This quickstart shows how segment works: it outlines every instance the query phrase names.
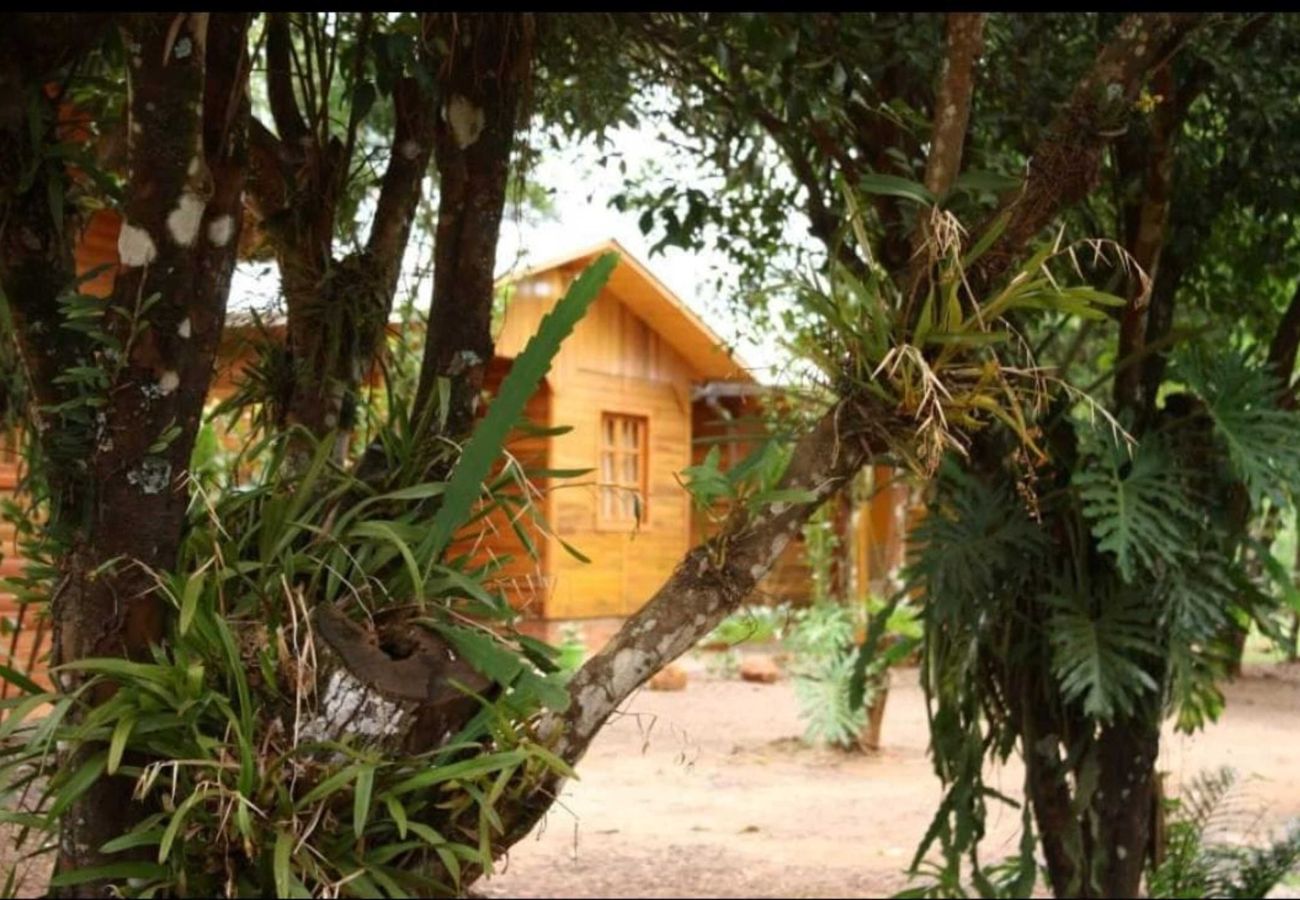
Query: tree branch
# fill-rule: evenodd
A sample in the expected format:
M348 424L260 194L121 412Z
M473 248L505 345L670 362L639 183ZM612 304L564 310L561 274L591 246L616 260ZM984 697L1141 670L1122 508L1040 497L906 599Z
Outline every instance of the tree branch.
M411 229L414 213L419 200L421 183L428 169L434 146L437 115L433 98L423 90L415 78L403 78L394 87L395 127L388 166L382 179L375 217L373 221L366 248L377 282L385 286L390 303Z
M449 50L436 72L444 114L436 119L436 159L439 181L439 213L436 233L434 282L428 334L416 396L414 420L427 419L437 397L439 378L450 379L451 399L446 421L449 432L463 434L470 429L493 348L491 321L495 261L518 116L532 70L535 21L531 14L486 14L460 17L430 13L429 29L442 31Z
M1176 137L1182 126L1181 109L1173 102L1176 92L1170 65L1164 65L1153 75L1156 92L1167 100L1155 108L1150 120L1150 137L1146 143L1142 197L1136 207L1127 241L1129 253L1140 270L1129 278L1127 303L1121 315L1117 359L1129 359L1140 355L1145 347L1150 314L1151 284L1156 277L1168 231ZM1133 365L1116 374L1114 392L1116 409L1148 410L1155 398L1141 395L1144 382L1142 366Z
M281 140L291 148L290 152L297 156L303 152L302 140L308 136L308 129L300 111L293 87L293 67L291 62L292 44L288 13L282 12L268 13L266 46L267 60L266 70L268 97L275 126Z
M1064 110L1057 116L1031 157L1027 175L1020 189L1005 202L994 219L1005 217L1006 225L992 248L975 265L967 277L976 295L1011 268L1019 251L1063 209L1078 202L1095 187L1104 148L1123 128L1139 91L1153 66L1164 62L1202 18L1194 14L1143 13L1128 16L1117 29L1111 41L1100 52L1090 70L1076 86Z
M867 460L885 449L883 435L911 427L869 402L845 402L832 409L797 443L778 489L810 492L807 502L777 503L752 516L739 506L720 534L688 553L667 581L637 613L628 619L603 650L586 662L570 682L571 705L566 713L549 717L539 727L540 735L556 737L555 752L569 764L577 764L608 717L658 670L683 653L743 602L819 506L850 482ZM561 778L548 780L518 807L509 810L506 832L498 846L508 847L524 837L543 816L559 792Z
M983 49L983 29L987 15L980 13L949 13L945 22L946 48L935 105L932 142L926 165L924 184L932 194L939 196L947 192L959 172L969 118L974 82L974 65Z

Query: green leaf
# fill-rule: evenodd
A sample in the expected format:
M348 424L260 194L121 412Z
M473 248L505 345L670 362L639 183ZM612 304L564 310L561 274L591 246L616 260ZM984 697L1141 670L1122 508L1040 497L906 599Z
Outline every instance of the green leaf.
M375 766L365 766L358 773L355 786L353 823L355 836L360 839L364 831L369 813L374 783L375 771Z
M377 91L375 85L369 81L361 81L355 85L352 94L352 103L350 115L353 122L363 121L369 113L377 97Z
M397 548L405 563L412 582L412 589L416 597L423 597L425 581L413 550L401 537L388 521L368 520L357 523L350 531L353 536L387 541Z
M899 197L925 205L933 205L936 201L935 196L921 183L897 176L881 173L868 173L859 177L855 184L858 189L864 193Z
M184 823L186 817L193 808L206 797L208 792L206 788L200 788L184 800L176 809L166 827L159 843L158 862L162 863L166 862L170 850Z
M1081 702L1084 713L1106 721L1132 713L1143 697L1157 694L1158 686L1143 664L1159 658L1160 650L1156 643L1155 622L1144 591L1120 587L1115 590L1094 586L1091 592L1072 589L1045 597L1044 601L1053 611L1048 632L1053 648L1052 667L1065 700Z
M179 632L183 636L187 633L192 622L205 584L205 574L203 570L199 570L190 575L186 582L181 599L179 619Z
M58 818L104 774L108 751L100 751L85 760L79 768L54 792L54 801L49 810L49 817Z
M438 623L432 620L419 620L425 624L431 626L450 641L462 657L478 671L505 687L509 687L527 665L521 657L488 634L480 630Z
M1081 444L1086 456L1071 480L1080 492L1082 510L1101 549L1113 553L1124 579L1133 583L1141 571L1151 571L1160 563L1179 564L1199 526L1200 516L1187 495L1177 465L1154 434L1136 447L1130 460L1128 446L1107 430L1099 433L1082 426Z
M282 829L277 829L273 853L273 874L277 897L288 897L293 879L290 867L290 863L294 842L294 835Z
M136 723L133 715L127 714L120 719L115 726L111 737L107 759L107 765L106 770L109 775L115 774L120 765L127 741Z
M1019 187L1022 182L1020 178L990 171L967 171L958 176L955 180L950 191L952 193L966 192L977 193L982 192L1001 193Z
M1232 468L1247 486L1253 505L1270 496L1279 502L1294 492L1293 485L1300 483L1300 413L1280 408L1277 402L1280 385L1264 365L1253 365L1240 351L1199 348L1179 355L1175 360L1174 375L1183 379L1203 400L1216 432L1226 445Z
M100 849L103 854L112 854L142 846L153 846L159 844L164 834L164 829L157 827L150 827L143 830L133 830L108 841Z
M20 727L26 718L34 711L51 702L58 695L46 693L37 693L25 698L12 709L8 713L0 724L0 741L4 740Z
M605 253L574 281L566 294L542 320L537 331L513 363L494 400L468 442L450 477L442 505L435 516L427 542L421 548L420 558L436 561L447 547L456 531L469 516L480 491L499 455L509 431L520 418L529 399L536 391L564 340L583 316L608 279L618 261L617 253Z
M384 795L383 800L388 810L390 815L397 826L399 837L404 840L407 836L408 828L408 820L405 807L397 797L390 795Z
M516 766L526 758L526 753L521 750L512 750L481 756L442 766L438 766L410 777L400 782L390 790L391 794L398 795L424 789L448 781L469 779L496 772L507 767Z
M72 887L100 880L118 882L130 879L139 879L147 881L166 878L170 875L170 870L165 866L144 861L125 861L61 872L50 878L51 887Z

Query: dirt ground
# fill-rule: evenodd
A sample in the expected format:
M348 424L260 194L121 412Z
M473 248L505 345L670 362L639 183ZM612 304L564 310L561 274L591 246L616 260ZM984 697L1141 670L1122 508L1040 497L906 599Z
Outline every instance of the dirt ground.
M806 748L790 683L759 685L708 675L698 658L687 663L692 680L681 693L640 692L627 705L625 714L605 728L578 769L581 780L567 787L562 803L530 838L518 845L498 875L475 886L486 897L840 897L889 895L907 884L903 872L928 824L941 792L927 757L924 705L915 669L896 671L884 718L882 752L868 757ZM1261 828L1276 828L1300 814L1300 770L1295 749L1300 726L1300 666L1248 667L1245 677L1227 687L1228 708L1220 722L1197 736L1165 735L1160 767L1170 772L1170 788L1206 768L1231 765L1242 775L1239 799L1263 813ZM991 827L984 857L990 859L1015 852L1016 812L1005 808ZM1014 762L993 775L996 786L1018 797L1022 770Z
M939 787L927 757L924 706L915 670L896 670L885 715L882 752L869 756L808 748L798 739L803 730L790 682L762 686L707 673L699 656L686 660L691 682L679 693L640 692L602 733L578 768L581 780L568 784L562 802L532 837L518 845L496 876L474 887L483 897L844 897L889 895L907 884L903 873L939 799ZM1205 768L1229 764L1242 774L1239 802L1263 814L1261 828L1276 828L1300 814L1300 779L1295 735L1300 732L1300 666L1247 667L1246 676L1225 689L1229 704L1221 722L1195 737L1166 735L1160 766L1171 773L1171 788ZM1012 853L1018 816L1006 808L992 824L985 860ZM1006 794L1018 796L1021 771L1014 762L992 778ZM42 872L28 871L27 892L28 896L43 885ZM12 859L12 847L0 847L0 870ZM1283 887L1272 896L1300 896L1293 888Z

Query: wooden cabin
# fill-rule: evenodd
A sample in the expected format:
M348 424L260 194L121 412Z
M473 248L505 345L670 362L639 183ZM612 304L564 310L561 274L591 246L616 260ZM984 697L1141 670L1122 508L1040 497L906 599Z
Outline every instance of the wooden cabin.
M519 435L508 447L527 469L592 470L578 478L538 478L536 500L550 531L533 535L541 558L529 558L509 521L494 515L483 533L467 539L480 558L510 556L496 583L537 632L555 638L561 622L586 622L587 642L594 650L615 627L649 599L688 550L708 533L708 523L694 509L677 476L704 456L712 440L721 439L725 464L735 464L748 450L744 440L736 441L737 420L756 409L762 386L705 322L626 249L611 240L532 268L503 282L507 299L487 386L492 391L574 277L599 255L613 249L621 257L608 282L559 353L525 415L536 426L568 426L567 432L546 437ZM878 492L870 502L848 510L841 539L853 543L853 577L847 581L863 592L871 574L888 570L901 559L905 493L896 488ZM795 540L756 592L755 602L805 601L810 589L801 541ZM212 392L219 397L232 390L240 368L249 358L249 326L232 323L222 345ZM116 216L101 212L91 222L77 257L80 271L116 260ZM110 269L87 285L88 292L108 294L114 274ZM566 543L591 560L587 563L565 549ZM8 569L18 565L8 545ZM0 607L0 613L13 621L12 610ZM25 653L37 635L22 642Z
M522 351L540 321L564 293L572 279L604 251L617 251L621 258L607 284L560 351L534 404L541 423L572 428L532 449L543 467L554 470L591 469L592 474L550 487L540 502L555 535L544 541L544 552L524 607L541 619L560 620L626 616L636 611L663 582L700 533L689 496L678 480L680 472L698 460L701 425L717 417L700 398L701 389L719 385L756 391L760 385L711 329L627 250L611 241L529 269L510 280L506 310L497 343L497 357L507 361ZM593 561L586 564L564 550L561 540L577 548Z

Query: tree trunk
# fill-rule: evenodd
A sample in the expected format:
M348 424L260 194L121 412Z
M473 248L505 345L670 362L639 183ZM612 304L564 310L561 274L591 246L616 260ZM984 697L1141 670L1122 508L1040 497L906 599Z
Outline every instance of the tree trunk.
M1171 100L1157 107L1151 117L1150 135L1138 155L1141 162L1143 187L1140 203L1134 205L1126 239L1128 250L1139 269L1129 277L1128 302L1122 314L1117 359L1126 365L1116 371L1114 390L1117 410L1131 409L1141 417L1149 416L1154 410L1155 396L1144 396L1143 367L1140 362L1147 344L1152 282L1156 278L1168 231L1176 137L1181 124L1172 101L1175 89L1170 65L1157 70L1153 79L1155 92Z
M60 141L57 125L60 98L46 87L62 82L62 68L81 59L107 33L108 16L10 15L0 39L0 182L6 187L0 191L0 282L11 312L15 344L34 403L25 411L44 450L43 473L51 493L49 532L63 540L84 523L87 442L58 434L62 416L47 411L75 397L75 387L55 381L58 376L89 359L91 349L83 334L64 328L58 298L72 287L75 277L73 239L77 225L66 200L74 184L61 158L39 155L44 146L32 146L31 133L39 134L44 145ZM34 110L40 121L30 121Z
M108 377L107 395L89 463L90 513L88 527L62 560L60 581L52 597L55 665L92 657L141 657L163 636L164 608L149 570L174 566L188 503L187 469L219 342L242 214L247 16L243 14L181 14L124 16L121 34L129 59L130 173L119 251L122 265L109 306L106 328L121 349L102 348L96 358ZM101 844L126 830L142 811L131 801L132 781L120 778L101 778L62 818L59 871L104 864ZM74 688L82 678L64 675L64 688ZM78 891L102 892L104 884L77 887Z
M445 433L462 436L472 426L484 377L494 352L491 328L495 260L518 118L526 95L532 63L534 23L531 14L488 14L472 16L432 15L435 34L449 47L438 72L443 109L437 124L435 156L440 189L433 292L428 334L415 403L415 420L431 422L442 378L450 382L449 408L438 412L446 417Z
M313 133L305 124L294 91L290 28L288 13L269 14L267 28L268 94L278 137L256 121L252 127L253 164L250 184L263 229L275 251L288 311L286 350L294 368L291 382L272 398L279 426L300 426L319 439L336 432L335 459L343 461L354 429L361 384L370 372L389 317L421 187L433 150L436 115L434 100L413 76L397 80L393 90L395 124L387 169L382 178L375 217L365 248L338 260L333 256L334 235L339 203L347 188L360 110L351 112L346 141ZM331 86L323 83L317 89L325 95Z
M1122 898L1138 896L1151 837L1151 816L1156 785L1155 764L1159 747L1159 715L1154 711L1150 716L1119 721L1102 727L1097 746L1097 758L1100 771L1097 790L1092 806L1100 834L1092 852L1101 856L1101 865L1090 867L1101 871L1100 896Z

